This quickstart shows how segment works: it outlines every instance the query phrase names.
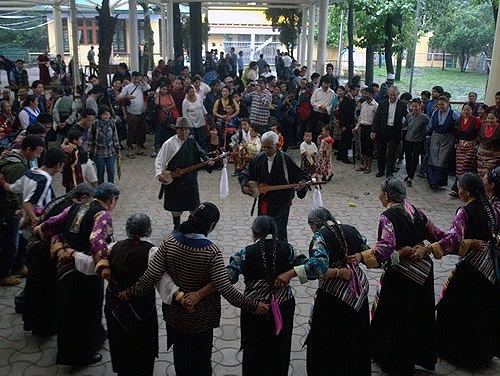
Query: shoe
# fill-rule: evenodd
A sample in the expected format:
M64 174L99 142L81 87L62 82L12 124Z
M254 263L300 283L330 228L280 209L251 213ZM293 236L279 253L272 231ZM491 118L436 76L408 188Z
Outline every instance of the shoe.
M370 174L371 172L371 170L369 169L365 169L364 172L364 174Z
M28 268L25 266L24 266L19 270L13 271L11 272L11 276L18 277L20 278L27 277L28 273Z
M342 160L343 163L348 164L353 164L353 162L352 161L348 159L346 159Z
M100 362L101 362L102 358L102 355L99 353L97 353L93 355L90 360L88 364L94 364Z
M412 185L412 180L407 180L406 183L408 187L411 187Z
M0 286L16 286L22 283L21 279L20 279L16 277L9 276L1 279L0 280Z
M449 193L450 196L455 198L458 197L458 192L457 192L453 190L452 189Z
M393 178L394 174L393 176L393 173L390 173L386 175L386 177L387 179L392 178Z
M438 186L434 184L430 184L429 186L432 190L436 190L440 188Z
M365 168L363 167L359 167L354 170L358 172L365 171Z
M407 176L404 178L404 182L406 182L410 179L409 176Z
M157 155L157 153L155 152L151 153L150 156L151 158L155 158Z
M383 177L385 174L382 172L378 172L376 175L376 177Z
M426 174L422 172L418 172L417 175L417 176L422 178L426 178Z
M238 171L234 171L231 175L232 176L239 176L239 172Z

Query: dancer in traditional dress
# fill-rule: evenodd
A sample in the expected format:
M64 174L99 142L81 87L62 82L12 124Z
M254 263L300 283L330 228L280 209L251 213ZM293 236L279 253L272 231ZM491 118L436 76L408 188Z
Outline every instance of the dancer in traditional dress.
M493 169L500 166L500 125L499 127L500 120L497 112L491 111L487 116L485 121L481 128L479 135L479 148L477 154L477 167L478 173L481 177L489 170Z

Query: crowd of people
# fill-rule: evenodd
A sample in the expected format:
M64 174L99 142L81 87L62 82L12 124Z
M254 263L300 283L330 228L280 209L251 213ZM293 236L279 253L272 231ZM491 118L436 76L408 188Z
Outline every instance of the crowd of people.
M160 60L149 76L120 65L109 87L92 73L78 101L64 78L47 96L42 80L27 83L27 76L8 69L10 88L3 91L0 106L0 286L16 286L26 277L25 287L16 300L16 309L23 313L24 329L41 336L58 335L58 364L82 366L100 361L99 348L108 336L114 371L121 375L151 375L158 355L158 324L154 288L160 293L169 347L173 346L175 368L178 375L211 375L212 330L220 325L221 295L231 304L240 307L244 375L288 375L295 306L290 280L297 277L301 283L319 279L307 340L307 374L324 375L335 369L341 374L370 375L372 357L388 373L412 374L416 365L432 371L439 356L458 366L480 367L500 352L498 281L500 277L497 243L500 220L500 91L491 105L480 104L472 91L459 113L450 107L450 95L439 85L413 99L410 93L400 93L390 77L385 83L362 86L358 75L342 86L329 63L325 72L309 72L286 53L277 53L274 63L275 74L263 56L245 67L242 54L232 49L228 54L207 52L203 72L190 72L181 55L170 61ZM339 223L329 210L319 205L311 210L306 221L313 234L307 256L289 244L287 227L292 199L305 197L311 185L330 182L334 176L333 155L340 163L361 163L356 171L369 175L375 158L378 178L385 177L378 196L385 209L380 218L377 243L370 248L362 234L352 225ZM114 177L121 174L121 149L131 161L146 154L147 133L154 133L154 169L161 186L159 197L173 217L173 232L157 247L150 241L151 219L144 213L131 214L126 223L127 238L114 243L112 213L121 194ZM227 266L217 245L208 237L221 218L215 204L201 201L197 177L200 167L210 171L224 167L227 155L244 194L254 197L259 212L251 228L253 243L233 254ZM417 176L425 177L433 191L447 185L450 172L457 176L449 194L463 201L449 230L440 230L424 212L407 201L406 190ZM433 260L453 253L461 258L444 289L436 309L434 298ZM368 300L368 280L361 266L384 269L370 315ZM56 197L51 182L61 172L66 195ZM244 294L233 288L241 273L246 281ZM406 176L403 183L394 177L405 159ZM300 149L300 167L286 151ZM101 325L103 307L107 323L107 334ZM188 220L181 223L182 212L190 212ZM17 77L26 77L26 81L18 85ZM7 71L8 59L0 58Z

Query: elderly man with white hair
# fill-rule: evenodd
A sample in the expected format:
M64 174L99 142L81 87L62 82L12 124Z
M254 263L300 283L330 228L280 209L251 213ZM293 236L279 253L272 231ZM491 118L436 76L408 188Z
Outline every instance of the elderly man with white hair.
M253 192L248 182L256 182L257 184L278 185L299 184L299 186L295 189L299 198L304 198L306 194L305 184L300 184L307 182L307 176L291 158L289 155L279 150L277 146L280 137L275 133L270 131L263 134L261 140L262 148L262 152L254 156L245 170L239 176L239 180L243 193L251 196ZM287 241L287 226L290 208L295 192L293 188L272 191L262 194L258 197L258 215L269 215L276 221L278 238L283 241Z
M389 98L381 102L376 112L372 123L371 132L371 138L376 141L378 161L378 169L377 178L382 176L391 177L395 171L396 150L401 142L403 121L408 112L406 103L398 99L399 91L396 86L391 86L388 91Z

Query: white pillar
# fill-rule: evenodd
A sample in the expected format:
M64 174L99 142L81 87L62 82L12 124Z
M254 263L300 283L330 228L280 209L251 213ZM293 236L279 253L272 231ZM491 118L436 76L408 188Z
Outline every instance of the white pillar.
M79 63L78 33L77 24L77 12L75 0L70 0L71 25L72 47L73 71L73 82L75 91L76 93L76 87L80 84Z
M304 6L302 9L302 21L300 39L300 46L299 61L301 65L305 65L306 61L307 41L307 22L309 15L308 8Z
M316 71L321 75L325 74L326 57L327 37L328 15L328 10L329 0L321 0L320 4L319 13L319 17L318 24L319 22L318 39L317 56Z
M485 103L489 105L495 105L495 93L500 90L500 21L497 21L493 48L492 55L491 66L488 81L487 90L486 92ZM500 7L498 11L500 17Z
M64 57L64 47L63 36L62 17L61 12L60 3L55 3L53 6L53 16L55 31L55 36L56 54L58 54Z
M255 34L253 33L251 34L250 51L250 61L254 61L255 45Z
M168 0L167 7L167 35L166 54L165 59L170 59L168 58L174 59L174 42L173 44L174 36L174 28L173 5L173 0Z
M314 52L314 36L315 24L316 8L315 4L312 4L309 9L309 23L308 32L307 55L307 59L308 73L311 74L314 72L313 62Z
M139 49L138 32L137 6L137 0L129 0L129 30L130 51L129 68L133 71L139 71L139 58L138 54Z
M160 6L161 16L161 38L160 48L161 58L163 59L167 58L167 29L165 13L165 7L162 3Z
M337 77L340 77L342 72L341 70L342 64L342 56L341 51L342 53L343 37L343 26L344 14L344 10L341 10L341 14L339 35L338 52L337 71Z

